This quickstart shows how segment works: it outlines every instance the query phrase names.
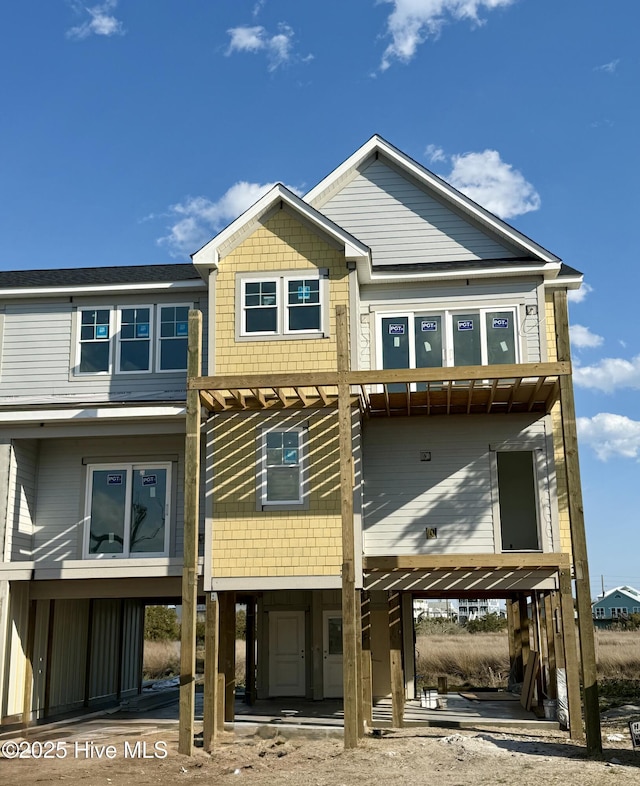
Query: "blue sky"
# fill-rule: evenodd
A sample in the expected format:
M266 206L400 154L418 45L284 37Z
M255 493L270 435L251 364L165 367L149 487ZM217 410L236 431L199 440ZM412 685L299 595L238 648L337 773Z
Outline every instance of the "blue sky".
M638 150L640 55L637 44L640 8L635 0L563 2L556 0L250 0L152 0L109 0L96 4L62 0L25 0L0 7L0 264L4 270L182 261L263 192L266 185L280 180L302 194L376 132L585 273L586 286L572 304L576 395L581 437L581 459L593 592L627 582L640 586L637 540L640 502L640 339L630 327L638 275L637 223L640 162Z

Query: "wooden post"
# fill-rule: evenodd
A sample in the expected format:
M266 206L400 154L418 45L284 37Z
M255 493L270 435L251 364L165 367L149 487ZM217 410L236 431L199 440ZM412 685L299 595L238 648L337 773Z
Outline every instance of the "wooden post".
M196 652L196 618L197 596L200 459L200 398L197 390L187 390L186 399L185 479L184 492L183 557L182 592L180 689L179 702L179 734L178 749L181 754L193 755L195 692ZM202 319L200 311L190 310L189 315L188 359L187 380L201 375Z
M405 697L404 679L402 663L402 613L401 602L402 596L400 592L390 591L389 596L389 628L391 685L392 703L393 726L400 729L403 724Z
M594 636L585 527L579 464L575 406L572 381L569 376L559 376L559 383L564 455L566 469L569 518L574 566L584 702L587 752L591 755L602 754L602 748ZM555 290L553 296L558 361L571 361L567 298L567 290Z
M513 656L514 658L513 679L516 683L522 682L524 678L524 673L522 651L522 628L520 608L520 596L515 596L512 600L511 605L511 609L513 629Z
M217 593L211 592L206 595L205 642L204 675L203 718L203 749L209 753L215 745L216 737L216 714L219 647L219 606Z
M230 591L219 593L220 619L220 636L218 669L220 674L224 675L225 692L224 709L224 721L233 723L235 711L235 640L236 626L235 593Z
M246 612L246 664L245 687L245 700L247 704L251 706L255 704L256 698L256 648L255 644L256 640L256 619L255 598L252 596L247 599Z
M225 675L218 673L217 678L216 703L215 712L215 724L217 733L224 733L225 711Z
M544 605L545 625L547 645L548 671L547 690L549 697L553 699L557 698L557 673L556 650L556 641L552 597L550 592L544 592Z
M352 417L350 399L350 389L347 379L349 368L349 335L346 305L337 305L336 310L336 332L338 379L338 406L340 461L340 477L342 524L342 601L343 647L343 699L344 721L344 745L346 749L358 747L358 694L360 687L357 683L356 609L354 523L353 504Z
M567 680L567 686L569 710L570 735L572 739L580 740L584 739L580 698L579 664L577 654L576 629L574 617L574 608L570 573L568 569L560 569L559 574L561 615L564 646L564 655Z
M528 602L527 594L519 593L519 600L520 627L521 645L521 654L524 674L529 657L530 651L530 636Z
M544 689L544 673L546 670L546 660L544 656L544 650L540 614L540 605L538 601L538 593L533 590L531 598L531 606L532 610L531 625L533 644L533 648L539 653L540 663L540 667L536 675L536 687L538 706L542 705Z
M373 725L372 710L373 703L372 682L371 639L371 622L370 599L369 592L363 591L361 598L362 640L362 684L363 706L363 717L364 723L370 727Z
M356 627L356 689L358 737L363 738L365 734L365 727L364 704L362 687L363 673L363 652L362 639L363 635L362 618L362 590L355 590L355 597Z

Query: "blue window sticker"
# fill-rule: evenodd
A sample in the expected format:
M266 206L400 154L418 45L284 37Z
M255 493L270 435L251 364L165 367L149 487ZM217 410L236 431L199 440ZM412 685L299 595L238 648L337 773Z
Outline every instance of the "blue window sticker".
M157 475L153 474L154 475L146 475L142 477L142 486L153 486L157 485Z
M111 473L107 475L107 485L122 485L123 481L123 473Z
M310 299L311 295L311 287L308 285L299 285L297 289L297 294L298 300L304 302Z
M438 331L438 326L437 321L431 320L421 320L421 332Z
M96 325L96 338L101 339L108 338L108 325Z
M509 318L492 318L492 328L509 328Z
M283 452L283 464L296 464L298 461L298 453L297 449L287 449L285 448Z
M176 336L188 336L188 322L176 322Z
M457 327L458 331L466 331L473 330L473 320L458 320Z
M405 335L405 326L406 325L402 324L393 323L388 325L388 331L390 335Z
M149 325L146 323L136 324L136 338L149 338Z

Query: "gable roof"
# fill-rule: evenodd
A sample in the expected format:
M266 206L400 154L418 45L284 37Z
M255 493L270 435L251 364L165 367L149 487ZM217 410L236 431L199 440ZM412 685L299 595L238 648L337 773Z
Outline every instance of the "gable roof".
M323 206L336 192L340 190L371 160L382 157L419 184L429 193L450 206L453 211L466 216L490 234L519 251L517 255L534 260L545 265L552 276L556 275L560 268L560 259L556 256L466 196L442 179L409 157L378 135L374 135L345 161L306 194L302 199L322 211Z
M632 587L626 586L620 586L603 593L605 594L591 605L595 605L605 600L609 599L617 594L622 594L635 601L640 605L640 592Z
M282 184L278 183L235 220L199 250L192 255L193 264L204 278L209 269L217 268L220 260L226 256L257 228L265 217L279 206L286 206L303 220L344 247L346 259L361 260L369 260L369 248L303 200Z

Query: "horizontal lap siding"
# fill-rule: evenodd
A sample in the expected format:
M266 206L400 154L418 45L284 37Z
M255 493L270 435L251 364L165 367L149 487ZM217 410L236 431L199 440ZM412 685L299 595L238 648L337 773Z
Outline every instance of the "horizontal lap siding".
M112 399L157 400L184 399L186 372L152 373L137 375L94 375L75 377L69 373L77 360L73 326L76 307L106 307L105 298L99 300L77 299L72 303L31 302L10 303L5 308L2 354L2 372L0 380L0 397L24 397L30 401L75 400L107 401ZM206 319L207 297L186 292L181 298L167 299L143 297L113 298L109 305L148 305L192 302L203 312L205 319L203 358L207 357L206 340Z
M364 551L366 555L430 553L490 553L495 552L490 444L538 438L544 450L545 420L533 421L526 417L484 416L450 417L435 418L401 418L368 420L364 432ZM550 524L550 502L545 486L542 495L544 525L549 536ZM425 527L437 527L437 539L426 541ZM431 450L431 462L420 462L420 450Z
M7 522L8 538L8 552L12 561L28 560L32 559L32 535L36 512L36 493L38 446L37 440L17 440L12 443L12 457L9 480Z
M512 251L440 202L429 195L410 180L378 159L364 169L342 190L321 207L323 213L372 248L374 265L427 262L457 261L516 257Z
M182 556L184 461L184 439L180 436L159 436L143 438L61 439L43 440L41 444L38 492L38 512L34 537L34 560L39 561L55 561L81 559L86 478L86 467L83 463L83 458L98 458L108 463L110 457L123 462L128 460L128 456L139 458L144 456L148 462L163 461L169 456L179 455L177 474L172 483L176 493L172 500L172 520L175 530L175 556ZM174 464L172 471L175 476L177 470Z

